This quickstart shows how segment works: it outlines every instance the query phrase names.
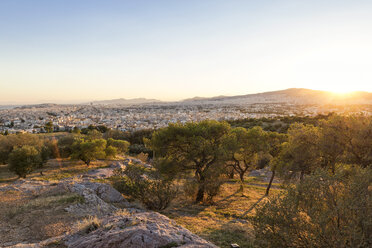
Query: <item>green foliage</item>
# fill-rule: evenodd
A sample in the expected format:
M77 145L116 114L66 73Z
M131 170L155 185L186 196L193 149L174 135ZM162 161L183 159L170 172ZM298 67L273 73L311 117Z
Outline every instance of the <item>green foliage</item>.
M24 178L30 173L37 168L42 164L42 159L40 153L35 147L26 145L19 148L16 148L10 153L8 161L9 165L9 169L14 172L19 176Z
M155 210L162 210L169 206L169 205L175 196L176 192L176 188L173 185L172 180L167 179L163 177L155 170L146 169L140 165L128 165L125 170L120 170L116 171L113 181L114 181L113 186L120 192L132 198L133 199L137 199L143 203L148 209Z
M103 135L101 132L95 129L91 129L93 130L88 130L85 137L87 138L85 139L93 140L98 139L102 139Z
M75 126L72 131L72 133L76 134L80 134L81 132L81 130L77 127Z
M0 164L4 164L8 162L9 154L12 152L14 148L21 147L25 145L34 146L39 152L44 144L44 139L37 135L29 134L25 133L27 134L13 134L5 136L0 136Z
M81 160L89 166L90 162L99 159L103 159L107 156L106 155L105 151L107 142L103 139L85 140L82 139L75 141L72 147L73 147L73 152L70 156L74 159L79 159Z
M293 176L295 172L299 172L301 174L300 176L301 180L305 174L309 174L317 168L319 167L321 162L320 151L318 143L320 134L318 128L314 126L295 123L290 128L288 131L288 142L283 144L281 152L278 157L276 161L278 167L282 173L288 176Z
M122 155L128 152L129 146L130 145L128 141L120 140L115 140L111 138L110 137L107 141L107 145L110 146L111 146L117 149L117 153L122 154Z
M196 201L199 202L203 200L205 191L205 183L210 175L216 176L210 171L221 171L217 169L227 158L224 147L224 143L230 131L230 126L226 122L210 121L208 120L197 123L192 122L184 124L170 124L169 127L156 131L153 135L149 143L158 161L158 165L161 172L167 174L178 174L181 172L193 172L199 185Z
M45 127L46 132L51 133L54 131L54 126L52 122L50 121L46 123L44 129Z
M66 158L70 157L73 152L73 144L75 143L79 136L71 134L69 134L58 139L58 143L59 153L60 157L65 158Z
M372 169L362 169L358 167L352 167L340 166L333 175L324 170L320 170L304 179L302 183L291 187L281 195L272 198L257 209L256 214L251 220L255 232L256 242L259 247L370 247L372 243L372 193L371 189L372 177Z
M115 158L118 153L118 149L115 147L111 146L107 146L105 150L105 154L107 155L104 155L108 158Z
M250 170L256 169L259 165L259 162L262 162L269 150L268 138L268 134L260 127L255 127L247 130L243 128L233 128L226 144L226 148L229 152L231 157L231 162L230 164L233 168L239 175L242 183L243 182L245 173Z

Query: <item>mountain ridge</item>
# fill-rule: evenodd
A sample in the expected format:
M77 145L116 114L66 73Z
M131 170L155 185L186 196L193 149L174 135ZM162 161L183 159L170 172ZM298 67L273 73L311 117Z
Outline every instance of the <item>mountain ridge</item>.
M205 104L244 104L267 103L280 103L303 104L372 104L372 92L358 91L342 94L335 93L328 91L317 90L302 88L288 88L288 89L255 93L246 94L242 95L228 96L223 95L211 97L201 97L197 96L192 98L183 99L178 101L162 101L157 99L139 98L133 98L129 99L121 98L105 100L99 100L77 104L56 104L59 105L109 105L116 105L127 106L159 104L164 105L171 104L182 105ZM40 104L29 104L17 105L21 107L25 106L29 107L30 106L41 107L45 105L54 105L54 103L42 103ZM6 104L1 106L5 108Z

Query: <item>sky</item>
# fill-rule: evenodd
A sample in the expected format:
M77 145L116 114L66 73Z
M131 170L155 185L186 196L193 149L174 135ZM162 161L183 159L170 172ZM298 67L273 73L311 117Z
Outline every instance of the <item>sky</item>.
M0 104L18 104L47 102L64 103L76 103L94 100L143 97L164 100L176 100L199 96L239 95L292 88L306 88L339 92L358 91L372 91L372 0L337 1L329 0L267 0L263 1L243 0L135 0L32 0L0 0Z

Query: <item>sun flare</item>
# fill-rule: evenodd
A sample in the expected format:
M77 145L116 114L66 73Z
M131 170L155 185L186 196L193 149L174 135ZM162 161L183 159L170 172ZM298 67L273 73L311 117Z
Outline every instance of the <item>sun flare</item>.
M353 89L352 85L339 85L337 86L330 87L323 89L326 91L328 91L335 94L340 95L350 94L358 90L354 88Z

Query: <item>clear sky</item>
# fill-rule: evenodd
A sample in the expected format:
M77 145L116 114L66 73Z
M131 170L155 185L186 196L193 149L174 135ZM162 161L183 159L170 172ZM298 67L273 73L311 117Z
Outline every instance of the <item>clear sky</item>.
M147 0L0 0L0 104L48 102L83 102L89 100L144 97L165 100L175 100L197 96L237 95L296 87L337 91L363 90L372 92L372 0L331 0L264 0L260 1L238 0Z

